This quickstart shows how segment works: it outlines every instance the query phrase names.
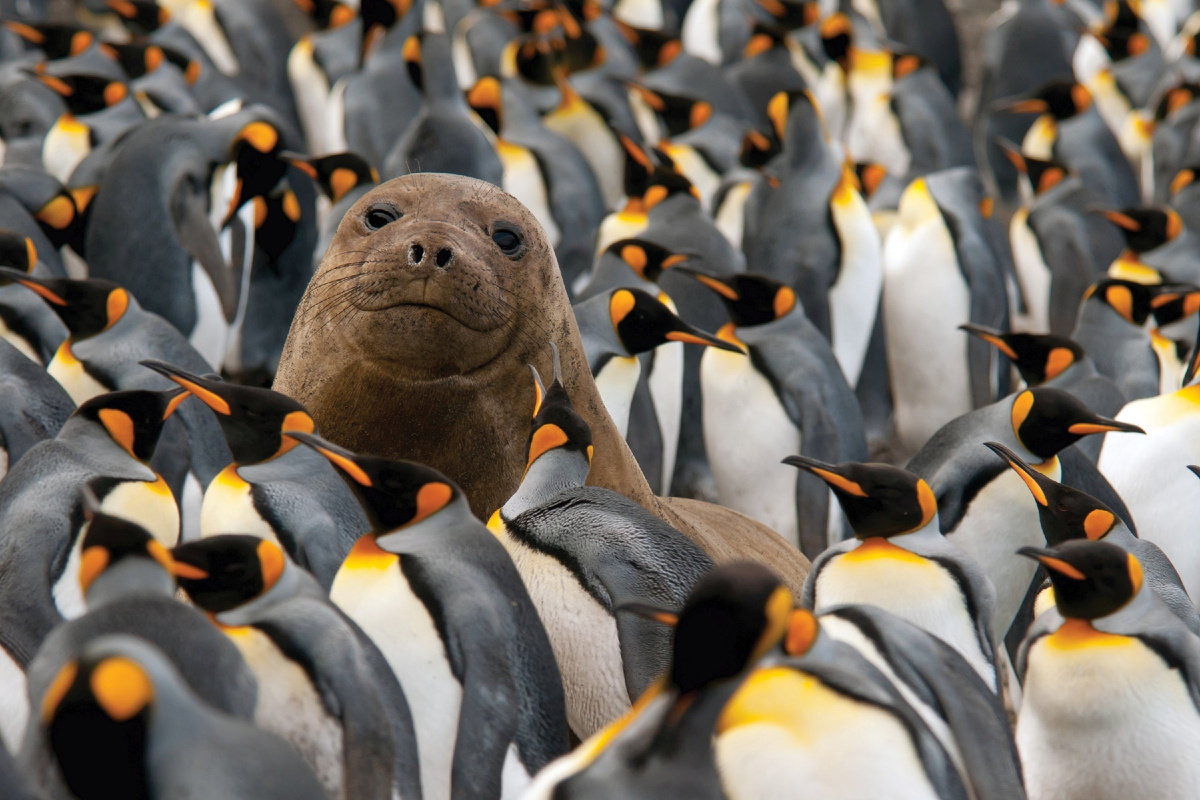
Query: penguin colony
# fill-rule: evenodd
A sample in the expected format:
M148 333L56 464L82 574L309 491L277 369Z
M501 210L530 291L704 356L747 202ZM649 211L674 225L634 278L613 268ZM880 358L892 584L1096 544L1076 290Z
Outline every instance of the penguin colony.
M978 98L960 103L965 74L953 17L937 0L155 0L0 0L0 799L447 800L621 798L877 800L1198 800L1200 786L1200 260L1200 15L1187 0L1009 0L986 25ZM270 388L297 306L347 210L381 181L419 172L472 176L507 190L533 213L554 250L599 397L655 493L713 501L765 524L812 562L803 591L792 593L766 562L723 563L629 497L588 483L596 447L559 371L529 373L533 409L519 488L483 520L453 479L421 463L379 458L323 438L303 404ZM520 236L501 227L491 237L502 254L518 252ZM367 229L390 225L396 213L370 207Z

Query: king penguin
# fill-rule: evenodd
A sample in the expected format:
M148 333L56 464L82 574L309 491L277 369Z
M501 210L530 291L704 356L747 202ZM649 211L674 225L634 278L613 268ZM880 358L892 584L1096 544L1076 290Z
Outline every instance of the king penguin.
M1123 521L1104 504L1087 494L1046 477L1001 444L986 443L1025 483L1037 505L1042 531L1048 544L1052 547L1071 540L1104 541L1116 545L1139 559L1151 588L1173 612L1195 633L1200 634L1200 618L1174 567L1161 549L1151 542L1138 538Z
M487 524L508 550L544 623L563 677L568 722L579 739L587 738L624 713L670 663L670 641L666 628L633 614L620 612L623 602L654 602L672 607L680 607L694 584L713 566L708 556L684 536L620 494L604 488L585 486L593 451L589 427L574 410L559 375L556 349L554 380L546 388L533 368L536 399L525 474L516 492Z
M1055 608L1040 615L1021 646L1018 665L1025 692L1015 725L1029 800L1080 800L1100 796L1133 796L1155 800L1188 797L1200 783L1200 642L1146 584L1143 567L1135 556L1108 542L1070 541L1050 549L1023 548L1021 552L1046 568L1054 590Z
M510 799L520 796L535 773L566 749L568 737L562 686L552 647L520 575L501 543L472 515L464 495L445 476L421 464L359 456L310 434L294 432L288 434L333 462L362 500L370 523L334 578L329 598L375 641L396 675L410 703L421 761L420 776L424 797L433 800L462 796Z
M256 723L290 741L304 756L331 797L352 800L398 796L403 800L420 797L419 762L408 702L384 658L372 641L338 611L314 578L300 568L273 542L252 536L230 534L177 545L172 552L174 574L188 596L238 648L259 681Z
M954 647L993 690L997 688L995 652L990 623L996 593L977 562L944 538L938 529L937 501L929 484L909 471L881 464L848 463L836 465L792 455L785 462L818 476L831 487L854 531L855 538L834 545L815 559L800 601L813 611L850 602L878 606L922 628Z
M579 797L600 800L649 800L667 797L688 797L697 800L721 800L726 797L718 767L713 735L723 710L755 664L776 646L785 633L793 602L791 594L765 566L741 561L714 568L693 587L681 611L640 609L667 624L674 624L671 667L639 699L632 710L547 767L535 780L524 800L574 800Z
M779 459L797 452L813 458L844 461L866 458L867 453L862 420L856 400L826 340L806 316L792 288L753 273L719 278L680 266L722 299L731 321L721 328L717 337L748 352L750 357L712 349L701 360L704 439L721 504L746 514L773 528L811 559L844 536L842 519L830 502L828 487L808 476L799 477L778 466Z

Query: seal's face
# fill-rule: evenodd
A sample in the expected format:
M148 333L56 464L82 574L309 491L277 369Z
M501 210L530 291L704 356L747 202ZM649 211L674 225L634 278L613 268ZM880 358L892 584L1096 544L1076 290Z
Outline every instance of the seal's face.
M542 282L535 265L545 260L548 248L539 225L515 200L490 184L462 179L449 184L443 176L419 174L393 180L368 193L346 213L330 251L313 280L302 315L314 322L325 321L333 333L373 362L385 362L402 377L412 380L435 380L469 373L490 363L519 335L522 318L535 310L524 307L537 292L529 281Z

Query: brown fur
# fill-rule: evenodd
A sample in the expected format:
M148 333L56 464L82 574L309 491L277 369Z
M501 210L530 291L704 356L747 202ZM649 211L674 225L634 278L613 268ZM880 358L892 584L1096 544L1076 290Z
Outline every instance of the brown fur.
M809 563L770 529L728 509L699 502L653 496L630 451L604 409L590 373L553 252L534 218L516 199L489 184L456 176L417 174L393 180L373 190L350 209L298 308L281 360L274 388L305 403L324 436L358 452L421 461L447 474L463 488L476 514L485 519L517 489L524 469L534 390L527 363L550 375L552 340L560 350L565 384L577 411L591 426L595 452L589 483L621 492L688 535L718 562L749 558L769 565L798 593ZM506 222L522 233L526 249L515 261L505 256L491 238L495 222ZM362 219L376 203L390 203L404 216L372 233ZM435 264L442 248L455 254L444 270ZM425 248L420 264L409 263L413 244Z

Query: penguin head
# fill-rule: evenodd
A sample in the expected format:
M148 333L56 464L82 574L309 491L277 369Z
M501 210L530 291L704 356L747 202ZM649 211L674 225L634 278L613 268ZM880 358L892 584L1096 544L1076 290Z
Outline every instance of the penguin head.
M765 11L772 17L774 24L786 31L791 31L810 26L821 20L821 8L819 3L814 0L804 0L800 3L793 0L755 0L758 7Z
M24 42L41 50L47 61L55 61L79 55L86 51L96 40L94 34L83 28L73 25L26 22L14 20L6 20L1 23L3 27L19 36Z
M590 428L584 419L576 413L562 381L560 360L557 348L552 342L554 377L549 386L544 385L540 375L533 365L529 365L535 384L535 401L532 424L527 449L526 473L536 460L552 451L559 453L572 454L584 460L589 468L594 454Z
M821 636L821 630L818 617L809 609L801 607L793 609L789 618L786 632L782 643L784 652L789 656L796 658L802 657L810 652Z
M862 539L880 537L885 538L914 532L923 528L936 520L938 510L936 497L927 482L907 470L885 464L852 462L835 465L800 456L789 456L782 462L811 473L825 481L834 492L857 538Z
M868 200L873 197L888 176L887 170L883 165L876 163L857 162L853 166L853 170L858 182L860 192L864 199Z
M815 96L809 89L797 91L776 93L768 103L767 114L783 152L802 157L819 142L829 140L820 106Z
M674 314L667 306L649 294L639 289L623 288L611 291L609 298L609 316L620 344L630 356L653 350L660 345L675 341L712 347L740 353L744 351L736 345L693 327Z
M5 229L0 229L0 266L25 273L31 273L37 262L37 252L35 244L31 239L13 231ZM9 284L10 280L5 276L0 276L0 283Z
M769 569L757 563L739 562L716 567L698 581L687 598L674 627L673 659L668 674L668 683L682 695L688 695L715 683L730 680L743 674L780 642L786 631L793 606L793 599L789 591Z
M892 59L892 81L897 81L914 74L930 65L929 61L919 54L910 52L895 52Z
M766 276L744 273L720 277L682 266L680 272L691 276L718 295L723 302L733 325L737 327L748 327L765 324L783 318L798 308L795 291L784 284Z
M1009 103L1002 108L1012 113L1026 113L1049 114L1059 122L1069 119L1088 110L1092 103L1092 96L1087 88L1073 80L1059 79L1046 83L1030 97Z
M263 251L273 263L279 259L295 239L295 235L302 216L302 208L296 194L289 187L282 191L253 198L254 216L255 246Z
M1189 284L1161 284L1152 287L1151 307L1156 326L1161 328L1186 318L1200 311L1200 287Z
M63 665L46 688L39 711L49 750L71 795L82 800L100 800L106 797L149 797L147 751L156 697L155 681L141 659L126 653L122 647L114 653L105 645L120 640L130 641L133 637L104 637L89 642L81 656Z
M79 255L84 255L84 241L86 230L86 221L83 213L86 203L80 204L80 197L90 201L91 195L77 195L77 190L67 190L63 188L46 199L34 215L40 228L56 249L69 244Z
M407 15L412 6L412 0L360 0L358 14L362 20L362 37L361 58L365 61L381 38ZM346 17L346 12L336 9L332 12L341 19ZM341 6L353 14L353 10L341 2L333 4ZM338 25L345 23L338 21ZM306 0L297 0L302 3Z
M129 96L128 86L123 82L99 75L81 74L71 74L60 76L54 76L43 73L35 73L35 77L42 83L54 91L63 99L72 115L81 116L95 113L115 105Z
M1023 153L1018 145L1003 139L997 139L997 143L1006 157L1018 172L1028 180L1034 196L1042 195L1061 183L1068 175L1068 167L1060 162L1032 157Z
M765 133L755 128L749 128L745 133L739 155L739 162L742 166L761 171L777 156L781 153L781 142L772 129Z
M500 136L503 123L503 108L501 82L493 76L484 76L479 79L466 94L467 104L484 122L496 136Z
M787 48L786 35L787 31L781 27L773 24L765 24L761 22L755 22L749 39L743 49L742 55L744 60L750 60L779 48Z
M330 30L338 28L350 23L358 16L354 7L340 0L294 0L297 6L308 15L320 30Z
M1110 432L1123 432L1144 433L1138 426L1102 417L1094 413L1081 401L1067 392L1049 387L1036 387L1019 392L1012 400L1010 416L1012 429L1019 443L1037 458L1047 460L1087 435Z
M1140 327L1144 325L1150 316L1154 291L1150 286L1133 281L1122 279L1105 279L1089 287L1083 295L1083 303L1098 303L1106 306L1114 311L1127 321Z
M173 597L175 587L173 575L174 562L168 550L148 531L137 523L101 512L91 490L85 490L84 513L89 525L82 541L79 577L81 590L90 607L95 607L98 595L119 595L150 590Z
M853 26L849 17L845 13L838 12L828 16L821 22L818 30L823 51L827 58L840 66L844 72L849 72L853 46Z
M1188 187L1194 184L1200 171L1200 165L1195 165L1181 169L1177 172L1172 179L1169 185L1169 191L1173 203L1176 200L1178 195Z
M1051 546L1075 539L1102 540L1120 521L1114 512L1098 500L1084 492L1057 482L1042 474L1001 444L989 442L985 445L1002 458L1027 486L1037 504L1042 530Z
M681 40L667 32L637 28L615 18L610 18L632 48L637 59L644 71L648 72L668 65L684 52ZM586 19L592 5L585 2L584 7Z
M1109 615L1126 606L1141 590L1144 580L1142 566L1135 556L1114 545L1103 541L1071 540L1047 549L1028 547L1021 548L1018 553L1039 562L1046 569L1054 590L1055 603L1062 616L1069 619L1092 620Z
M337 468L360 499L379 547L385 547L388 534L399 533L452 508L469 516L470 512L460 489L446 476L430 467L412 461L384 459L356 454L310 433L288 432L289 437L310 447L325 457Z
M285 435L294 431L312 433L316 425L303 405L288 396L263 388L232 384L210 377L200 377L162 361L142 360L141 364L173 381L198 398L215 413L235 462L240 465L264 462L285 454L297 444Z
M663 272L690 259L690 254L674 252L653 242L637 238L631 238L612 242L604 252L615 256L646 281L657 282Z
M1127 248L1134 254L1142 254L1165 245L1179 237L1184 232L1184 223L1177 212L1166 206L1126 208L1120 210L1106 209L1094 209L1100 214L1119 228L1123 236Z
M351 152L344 152L309 159L294 154L282 153L285 158L315 181L322 192L332 203L337 203L351 191L361 186L373 185L379 183L379 173L363 157Z
M1161 98L1155 110L1155 122L1162 122L1192 103L1200 96L1200 83L1184 82L1176 85L1162 94Z
M1037 386L1060 375L1070 367L1085 357L1084 349L1071 339L1047 334L1006 333L980 325L964 324L958 328L992 345L1012 361L1028 386Z
M640 84L632 83L629 87L656 113L667 133L667 138L676 137L690 130L701 127L713 117L713 106L705 100L670 94L664 92L651 90Z
M88 279L76 280L61 278L39 278L8 268L0 267L0 276L22 284L40 296L58 316L67 328L72 340L81 340L101 333L116 324L127 312L132 299L127 291L115 283L101 279Z
M415 88L422 92L424 91L424 79L422 59L422 42L423 34L419 32L408 37L403 44L402 54L408 76Z
M289 164L282 156L280 131L272 124L262 119L249 122L238 131L230 145L230 161L235 164L236 176L229 207L221 227L227 226L242 205L271 191L285 175Z
M153 455L164 424L182 401L187 398L189 392L173 389L168 391L129 390L111 392L97 396L79 406L72 416L89 420L101 426L113 440L134 458L144 463L149 461Z
M287 570L298 569L276 543L253 536L237 534L223 534L180 544L172 550L175 577L194 604L210 614L218 616L263 597L279 586Z
M125 26L135 33L144 36L149 34L170 22L171 16L169 11L154 0L105 0L105 5L121 18Z

